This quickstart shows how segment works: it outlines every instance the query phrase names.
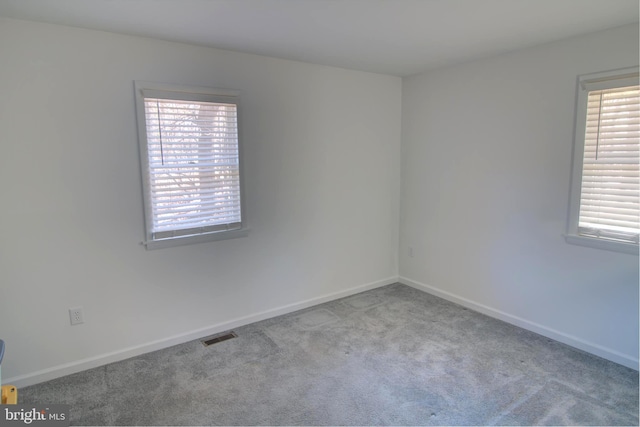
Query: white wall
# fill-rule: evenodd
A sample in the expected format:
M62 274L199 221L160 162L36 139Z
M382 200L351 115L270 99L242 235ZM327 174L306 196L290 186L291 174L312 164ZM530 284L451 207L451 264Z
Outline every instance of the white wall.
M401 79L397 78L153 40L49 25L1 19L0 30L0 180L4 183L0 213L0 337L7 342L2 381L25 385L252 321L397 280L397 255L399 214ZM135 79L171 83L240 89L243 105L247 208L251 230L246 238L146 252L140 243L144 236L133 85ZM86 324L69 326L68 307L84 306Z
M633 25L536 47L489 59L443 69L405 79L403 83L402 174L400 268L402 281L638 369L638 257L566 244L563 237L567 217L577 75L638 65L638 26ZM409 247L413 248L414 257L409 256Z

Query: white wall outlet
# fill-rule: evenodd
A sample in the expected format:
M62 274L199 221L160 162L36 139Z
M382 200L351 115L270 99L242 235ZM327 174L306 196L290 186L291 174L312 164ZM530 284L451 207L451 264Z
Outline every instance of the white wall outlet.
M410 246L409 248L408 246L408 253L409 257L413 258L414 256L414 248Z
M71 308L69 309L70 321L71 325L81 324L84 323L83 307L76 307L75 308Z

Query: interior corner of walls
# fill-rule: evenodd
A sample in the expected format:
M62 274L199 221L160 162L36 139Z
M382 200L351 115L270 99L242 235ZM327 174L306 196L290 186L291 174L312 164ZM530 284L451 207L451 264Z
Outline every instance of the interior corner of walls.
M565 344L575 348L619 364L638 371L640 367L640 361L637 355L629 355L621 353L613 349L605 347L531 321L502 311L485 305L433 286L422 283L404 276L399 276L400 283L460 305L480 313L511 324Z

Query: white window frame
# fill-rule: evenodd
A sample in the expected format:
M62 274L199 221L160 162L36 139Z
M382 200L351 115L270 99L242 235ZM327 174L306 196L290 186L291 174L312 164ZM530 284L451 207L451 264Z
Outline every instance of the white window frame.
M565 237L566 243L601 249L638 255L639 251L637 244L622 242L604 238L592 237L580 234L578 225L579 221L582 183L587 105L589 91L600 90L627 86L638 85L638 66L621 69L578 76L573 156L569 208L569 212Z
M248 235L248 229L246 223L245 195L243 174L242 143L242 125L240 103L240 92L236 90L191 86L176 85L143 81L135 81L134 83L139 147L144 211L145 233L145 239L142 243L149 249L155 249L243 237ZM173 100L186 100L206 102L221 102L235 104L237 108L238 132L238 150L240 189L240 202L241 216L240 227L229 230L204 231L183 236L178 235L167 237L155 238L152 230L153 218L151 195L150 190L151 184L147 137L147 130L145 110L145 98L155 98Z

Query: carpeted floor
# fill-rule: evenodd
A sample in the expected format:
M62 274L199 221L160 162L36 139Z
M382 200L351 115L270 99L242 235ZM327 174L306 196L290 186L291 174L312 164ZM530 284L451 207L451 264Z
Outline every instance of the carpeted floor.
M638 372L632 370L400 284L395 284L236 329L238 337L206 347L198 340L19 390L21 403L70 403L73 425L638 425Z

